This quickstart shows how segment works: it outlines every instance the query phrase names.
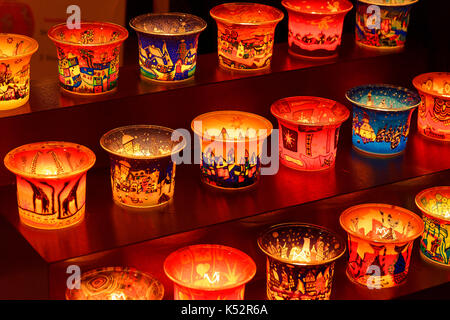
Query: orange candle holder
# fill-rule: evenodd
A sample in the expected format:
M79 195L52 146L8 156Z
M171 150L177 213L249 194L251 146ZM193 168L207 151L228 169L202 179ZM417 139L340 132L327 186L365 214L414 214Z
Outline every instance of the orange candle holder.
M254 185L259 181L261 161L262 147L265 140L271 133L273 128L272 124L266 119L255 114L245 112L228 110L229 111L216 111L203 114L195 118L192 122L191 127L200 140L201 148L201 180L208 185L224 189L240 189L250 187Z
M165 274L174 282L174 300L244 300L245 284L253 278L256 272L256 266L253 260L246 254L236 249L227 246L202 244L204 245L195 245L182 248L170 254L166 259L164 263L164 268Z
M227 69L247 71L262 69L270 67L273 50L275 27L283 19L284 15L281 11L275 8L265 5L253 3L224 3L211 9L210 14L216 21L218 30L218 51L219 65Z
M441 265L450 266L450 186L440 186L423 190L416 196L415 200L417 207L421 210L424 223L424 231L420 243L421 254L430 260Z
M157 279L150 275L132 268L114 267L107 267L91 270L82 274L80 281L80 289L66 289L66 300L162 300L164 293L164 287Z
M172 140L173 129L150 125L134 125L116 128L104 134L100 141L101 146L109 153L111 164L111 180L113 200L118 204L137 208L147 208L166 204L174 197L176 164L172 159L172 155L179 153L186 145L186 141L182 138L177 141Z
M55 43L57 51L59 81L62 89L74 94L91 95L100 94L110 92L117 88L119 72L120 48L123 42L128 36L128 31L123 27L112 23L102 22L86 22L81 24L80 29L68 29L66 23L53 26L48 32L48 37Z
M29 226L42 229L58 229L71 226L83 220L85 212L86 178L86 173L95 163L95 154L89 149L81 145L68 142L41 142L24 145L9 152L4 159L4 164L8 170L16 174L18 210L21 222Z
M4 34L0 33L0 110L5 110L19 107L27 103L29 99L30 89L30 63L31 57L38 49L38 45L37 41L27 36L15 34Z
M419 132L428 137L439 140L450 141L450 72L433 72L419 75L413 79L413 84L418 91L421 97L421 103L418 110L418 128Z
M294 223L286 223L271 227L258 238L258 245L267 257L267 297L271 300L329 300L332 290L335 261L343 255L346 249L345 241L336 234L324 228L310 224Z
M414 239L420 236L425 228L421 219L414 213L401 207L385 204L361 204L347 209L340 215L340 223L342 227L348 234L349 250L349 260L347 268L347 276L354 282L372 289L379 289L397 286L406 281L409 268Z
M300 96L280 99L271 105L271 112L278 120L280 133L279 136L279 151L281 162L285 165L296 170L315 171L329 168L334 165L336 156L340 125L349 118L350 113L348 109L341 104L334 101L322 98L305 96Z
M283 0L282 5L287 9L289 16L289 28L288 41L290 54L301 57L314 58L329 58L336 57L340 46L343 26L345 16L353 7L351 2L344 0L336 0L332 1L324 0Z

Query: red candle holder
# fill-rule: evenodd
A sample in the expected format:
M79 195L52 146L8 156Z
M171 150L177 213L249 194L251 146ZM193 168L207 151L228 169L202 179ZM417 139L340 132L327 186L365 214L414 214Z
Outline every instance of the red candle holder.
M210 10L210 15L216 20L218 31L218 51L219 65L227 69L247 71L262 69L270 67L273 50L275 28L279 21L283 19L284 15L281 11L275 8L265 5L253 3L226 3L217 6Z
M17 184L17 196L19 215L22 223L36 228L47 229L58 229L68 227L80 222L84 218L85 210L86 178L86 172L95 164L95 155L90 149L74 143L66 142L39 142L22 146L12 150L5 156L4 163L7 169L16 174Z
M174 283L174 300L243 300L244 296L245 284L253 278L256 272L256 266L253 260L246 254L236 249L230 247L219 245L208 245L206 244L189 246L178 250L169 255L164 262L164 270L166 274Z
M282 5L287 9L289 16L289 32L288 36L289 52L294 56L310 58L331 58L337 56L337 52L340 46L344 19L346 14L351 10L353 6L349 1L343 0L336 0L332 1L322 0L283 0Z
M119 57L121 44L128 36L128 31L123 27L112 23L94 22L81 23L80 29L69 29L65 23L54 26L48 31L48 36L56 44L58 63L58 71L61 88L71 93L89 95L100 94L110 92L117 88L119 69Z
M66 300L162 300L164 293L164 287L159 281L150 275L132 268L112 267L105 267L92 270L82 274L80 281L80 289L66 289Z
M279 125L279 149L281 162L288 167L298 170L314 171L326 169L332 167L335 162L340 126L349 117L350 113L348 109L341 104L334 101L322 98L305 96L282 98L271 105L271 113L278 119Z
M418 91L421 97L421 103L418 110L418 128L419 132L428 137L439 140L450 141L450 72L434 72L418 75L413 80L413 84Z
M405 282L409 269L412 249L414 240L422 234L424 227L422 220L412 212L403 208L386 204L361 204L347 209L340 215L340 223L342 227L348 234L349 248L349 260L347 268L347 276L354 282L372 289L379 289L397 286Z

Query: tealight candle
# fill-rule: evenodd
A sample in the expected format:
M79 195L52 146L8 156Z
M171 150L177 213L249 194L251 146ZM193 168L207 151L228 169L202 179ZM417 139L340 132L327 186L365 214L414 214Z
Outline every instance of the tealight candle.
M349 258L347 269L347 275L349 279L370 289L379 289L401 285L407 279L414 240L422 234L424 227L422 220L414 213L401 207L385 204L363 204L348 208L340 215L340 223L342 227L348 234Z
M84 218L85 210L86 178L86 172L95 164L95 156L93 152L84 146L68 142L39 142L22 146L12 150L6 155L4 162L7 169L16 174L17 184L17 197L20 220L25 224L36 228L47 229L57 229L71 226L79 222Z
M230 247L219 245L195 245L182 248L174 252L167 257L164 263L164 270L166 274L174 283L174 300L243 300L244 296L245 284L253 278L256 272L256 266L253 260L246 254L236 249Z
M210 14L216 21L218 30L218 51L219 65L228 69L245 71L262 69L270 67L273 50L275 28L279 21L283 19L284 15L281 11L275 8L265 5L253 3L224 3L211 9Z
M162 300L164 293L163 285L159 281L149 274L139 271L133 268L111 267L105 267L91 270L81 275L80 284L80 289L66 289L66 300Z
M79 29L69 29L66 23L53 26L48 32L49 38L55 43L57 51L59 80L61 88L69 92L89 95L107 93L117 88L119 71L119 60L120 48L123 42L128 36L128 31L123 27L112 23L100 22L86 22L81 24Z
M230 110L228 111L218 111L206 113L199 116L193 120L191 125L194 132L199 138L201 143L201 178L204 183L216 187L228 189L236 189L253 186L259 179L260 173L262 147L265 140L272 132L272 124L266 119L262 117L251 113Z
M450 266L450 186L440 186L424 190L417 195L415 199L416 204L421 211L425 227L420 243L420 248L422 255L434 262L446 266Z
M285 165L294 169L312 171L326 169L332 167L335 162L340 125L349 117L350 113L348 109L341 104L331 100L315 97L300 96L280 99L271 105L271 113L278 119L279 125L279 150L281 162Z
M166 204L174 197L176 164L172 159L172 155L177 154L185 147L186 143L184 139L173 141L171 137L174 130L164 127L148 125L134 125L116 128L104 134L100 141L101 146L109 153L111 164L111 180L113 199L119 204L131 207L141 208L152 207Z
M37 41L24 35L12 34L0 34L0 110L5 110L19 107L27 103L29 99L30 89L30 63L31 57L38 49L38 45Z

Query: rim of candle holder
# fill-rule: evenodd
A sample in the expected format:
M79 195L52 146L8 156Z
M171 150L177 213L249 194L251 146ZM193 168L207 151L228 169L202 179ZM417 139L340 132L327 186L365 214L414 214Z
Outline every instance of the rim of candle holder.
M96 157L93 151L86 147L80 144L70 142L60 141L47 141L43 142L37 142L23 145L13 149L7 153L4 159L4 164L7 169L17 175L34 179L58 179L65 178L78 175L83 173L89 170L95 163ZM29 151L27 148L31 148L34 147L32 150L38 151L44 148L50 148L52 149L57 148L64 149L68 147L78 149L85 153L88 159L88 161L82 166L76 170L70 172L58 174L49 175L41 174L34 174L17 169L17 168L10 163L15 155L20 152Z
M214 20L219 21L223 23L234 25L253 26L258 26L272 24L280 22L284 17L284 13L280 10L274 7L267 5L257 3L249 2L233 2L229 3L223 3L216 6L211 9L209 13ZM271 11L277 14L279 17L272 19L259 22L238 22L228 18L224 18L217 15L215 11L222 8L227 7L232 7L230 6L251 7L257 7L267 12Z
M419 91L435 97L437 97L450 98L450 93L448 94L443 93L441 94L437 92L424 88L422 86L423 81L428 79L432 80L437 76L443 76L448 78L448 83L450 83L450 72L428 72L430 73L425 73L415 76L412 81L413 86Z
M270 257L280 262L292 265L299 266L314 266L327 264L335 261L341 257L346 251L346 241L339 235L335 232L325 227L320 226L313 224L307 223L291 222L274 225L261 232L257 239L257 243L259 248L265 255ZM267 251L263 246L263 240L264 236L270 233L283 228L306 228L315 229L321 232L326 233L335 238L339 243L341 247L341 252L334 257L329 259L315 262L308 262L292 261L288 259L277 256Z
M140 15L135 17L130 20L129 24L131 28L138 32L145 34L159 36L184 36L199 33L206 29L207 25L206 21L199 17L191 14L186 13L174 12L169 12L167 13L149 13ZM195 30L184 32L173 33L169 32L155 32L149 31L139 27L135 24L138 19L142 19L146 17L166 17L169 16L175 16L187 18L193 21L197 21L200 23L200 27Z
M61 29L72 30L67 28L67 24L63 23L55 25L50 28L47 33L48 37L56 44L62 44L70 46L87 47L91 48L96 47L107 46L115 44L120 44L125 41L128 37L128 33L127 29L122 26L121 25L109 22L99 22L91 21L93 22L86 21L80 23L81 28L80 29L84 26L92 25L101 27L104 26L115 28L121 31L121 35L116 40L99 43L89 43L85 44L73 42L68 41L59 39L56 37L56 33ZM55 35L52 34L55 33Z
M252 258L248 255L242 251L232 247L223 245L213 244L195 244L197 245L192 245L181 248L173 252L168 256L166 258L163 265L164 272L169 279L178 285L184 287L191 289L205 291L221 291L236 288L244 285L253 279L256 273L257 268L256 264ZM169 260L175 257L184 251L197 248L220 249L228 252L232 252L240 256L252 265L251 266L252 271L245 279L235 283L226 285L219 288L219 287L214 288L194 285L186 282L181 281L173 276L168 270L167 263L168 265Z
M382 3L381 0L357 0L357 3L360 3L359 2L368 4L381 6L392 7L398 7L411 5L419 1L420 0L407 0L403 3Z
M137 155L123 154L112 150L106 146L105 141L112 134L120 131L124 131L130 129L147 129L158 130L173 134L172 133L176 130L167 127L155 125L129 125L115 128L110 130L104 134L100 139L100 144L103 149L107 152L114 155L122 158L133 159L145 160L158 159L169 157L181 151L186 147L187 143L185 138L183 137L182 141L177 143L170 153L159 155L154 155L149 156L143 155Z
M423 232L424 228L424 224L422 219L418 215L411 211L407 209L397 206L389 204L379 203L365 203L350 207L342 212L339 218L339 222L342 228L351 236L371 243L390 244L406 243L414 240L420 236ZM413 235L400 240L390 239L373 239L349 229L344 222L344 218L355 210L359 209L362 208L366 208L379 209L386 208L393 209L409 217L417 222L419 227L419 232L416 231Z
M273 116L274 116L281 122L286 122L294 125L298 125L314 127L321 126L328 127L339 126L343 123L348 119L350 115L350 111L345 106L340 103L330 99L312 96L294 96L280 99L274 102L271 106L270 110ZM283 118L279 111L275 111L276 104L277 105L284 102L299 101L303 100L317 100L315 101L330 103L330 109L335 105L344 112L344 115L338 119L332 122L326 123L320 121L311 123L306 122L292 119ZM291 112L285 114L293 113Z
M415 108L419 106L421 102L421 99L418 94L411 90L403 87L387 84L368 84L364 85L356 86L346 91L345 95L346 99L355 105L359 106L359 107L367 109L376 111L393 112L400 112L410 110ZM366 104L358 102L352 99L352 95L359 90L366 90L370 88L377 89L392 89L403 92L407 95L409 95L414 98L414 102L404 107L398 108L394 108L388 107L384 108L375 106L370 106Z
M450 186L437 186L429 188L423 190L416 195L415 199L415 203L418 208L422 211L422 213L426 215L441 221L450 222L450 211L448 217L441 216L437 214L432 212L425 207L424 207L420 201L420 198L429 193L435 193L435 191L440 190L444 190L447 192L446 194L450 195Z
M17 38L24 39L30 42L31 46L30 50L25 53L22 53L17 55L13 55L5 57L0 57L0 61L15 60L29 56L33 55L38 49L39 45L38 41L30 37L23 35L19 34L7 33L0 33L0 38L7 38L12 37Z
M280 3L288 10L290 10L294 12L312 15L335 15L349 12L353 7L353 4L349 1L345 0L341 0L339 1L347 6L343 9L337 11L317 12L312 11L308 11L299 7L295 8L295 1L288 0L284 0ZM324 4L326 4L326 1L323 1Z

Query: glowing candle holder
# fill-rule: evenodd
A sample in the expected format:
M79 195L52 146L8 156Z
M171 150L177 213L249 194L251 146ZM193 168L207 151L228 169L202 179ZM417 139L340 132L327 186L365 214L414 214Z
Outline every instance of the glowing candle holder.
M281 99L275 102L271 107L272 114L278 119L280 131L279 138L279 150L281 162L292 169L312 171L326 169L332 167L335 162L340 125L349 117L350 113L348 109L341 104L331 100L316 97L300 96Z
M420 217L410 211L400 207L386 204L363 204L348 208L340 215L340 223L342 227L348 234L349 250L349 260L347 268L347 276L354 282L372 289L378 289L396 286L402 284L407 278L414 239L420 236L424 229L424 225Z
M7 169L16 174L18 209L20 218L23 223L29 226L42 229L58 229L71 226L83 220L85 212L86 173L95 163L95 155L90 149L74 143L66 142L39 142L21 146L9 152L4 159L4 163Z
M258 239L259 248L267 255L267 297L271 300L320 300L329 299L331 295L335 261L343 255L346 248L345 241L333 232L315 225L296 223L287 223L274 226L263 233Z
M418 131L428 137L439 140L450 141L450 72L435 72L431 73L421 74L413 79L413 84L419 92L422 101L418 109Z
M403 152L406 147L409 132L411 115L414 110L420 103L420 97L412 91L404 88L387 85L366 85L355 87L346 92L346 97L353 105L353 122L352 139L354 148L365 153L384 157L389 156L393 156Z
M289 32L288 37L289 51L293 56L316 58L328 58L337 56L337 52L340 46L344 19L346 14L351 10L353 6L349 1L343 0L328 1L324 0L283 0L282 5L287 9L289 16Z
M174 130L164 127L149 125L134 125L114 129L103 135L100 141L101 146L109 153L111 164L111 179L113 199L116 203L130 207L143 208L152 207L166 204L174 197L176 164L171 157L182 150L186 144L184 138L174 142L171 137Z
M92 270L82 274L80 281L80 289L66 289L66 300L162 300L164 293L164 287L159 281L150 275L132 268L112 267L105 267Z
M216 20L218 31L218 51L219 65L228 69L247 71L262 69L270 67L273 50L275 28L279 21L283 19L284 15L281 11L275 8L265 5L253 3L226 3L217 6L210 10L210 15Z
M419 0L358 0L356 8L356 23L355 36L357 44L367 48L386 49L398 49L403 48L406 40L408 26L409 22L410 10L413 4Z
M164 263L164 270L166 274L174 283L174 300L243 300L244 296L245 284L253 278L256 272L256 266L253 260L246 254L236 249L230 247L219 245L195 245L182 248L174 252L167 257Z
M197 117L193 120L191 125L193 130L200 139L201 149L201 180L208 185L224 189L237 189L246 188L252 186L259 181L262 149L263 142L271 133L273 128L271 123L266 119L262 117L251 113L236 111L216 111L203 114Z
M142 15L134 18L130 22L130 26L137 32L139 41L139 61L141 74L144 79L158 80L166 82L185 80L193 77L196 67L198 40L200 34L207 26L206 22L202 19L193 15L181 13L155 13Z
M415 199L417 205L422 212L422 217L425 225L420 244L420 248L422 255L434 262L446 266L450 266L450 186L441 186L424 190L417 195Z
M66 23L60 24L52 27L48 32L48 36L56 44L58 63L58 71L61 88L72 93L90 95L106 93L116 89L117 88L119 72L119 57L121 44L128 36L127 30L123 27L112 23L94 22L81 23L80 29L68 29Z
M38 45L37 41L24 35L12 34L0 34L0 110L5 110L19 107L27 103L29 99L30 87L30 61L31 57L38 49Z

